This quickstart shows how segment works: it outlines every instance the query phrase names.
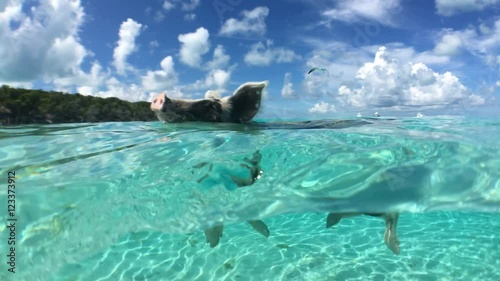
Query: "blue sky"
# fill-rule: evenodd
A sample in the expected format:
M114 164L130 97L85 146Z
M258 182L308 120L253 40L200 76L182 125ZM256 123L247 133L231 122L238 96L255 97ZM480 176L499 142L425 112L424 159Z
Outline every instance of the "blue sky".
M154 0L150 1L114 0L101 1L25 0L0 0L0 83L17 87L38 88L105 97L113 96L130 101L150 101L159 91L176 98L202 98L207 90L217 90L228 96L243 82L270 80L262 110L263 117L330 117L352 115L359 111L368 116L378 111L385 115L411 115L421 112L431 114L498 114L500 89L500 0L334 0L317 1L295 0L254 1L232 0ZM328 72L307 73L312 66L327 68Z

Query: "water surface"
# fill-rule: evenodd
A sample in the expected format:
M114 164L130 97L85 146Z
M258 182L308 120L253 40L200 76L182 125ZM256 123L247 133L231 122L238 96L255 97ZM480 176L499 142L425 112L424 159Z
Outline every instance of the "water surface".
M443 116L419 118L357 118L345 120L320 120L308 122L276 122L264 120L252 125L219 124L109 123L0 127L0 171L6 180L7 171L16 171L18 280L367 280L499 280L499 260L500 198L500 120ZM402 212L398 230L401 242L401 256L394 256L383 244L383 221L368 217L347 219L333 229L323 229L326 212L382 212L397 211ZM222 222L227 226L220 245L212 250L205 242L201 230ZM263 172L253 184L239 188L233 177L251 179L248 160L257 154L262 157L257 167ZM267 239L256 234L244 221L261 217L269 226L272 235ZM6 203L7 193L4 187L0 192L0 200ZM6 241L7 229L1 228L2 241ZM3 275L7 271L3 261L0 266ZM8 245L1 243L2 254Z

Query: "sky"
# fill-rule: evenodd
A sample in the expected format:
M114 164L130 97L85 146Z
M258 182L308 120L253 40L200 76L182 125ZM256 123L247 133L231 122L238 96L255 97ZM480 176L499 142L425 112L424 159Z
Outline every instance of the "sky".
M259 117L294 117L321 118L352 115L358 112L371 116L376 110L382 115L413 115L419 112L430 115L481 114L500 116L500 0L329 0L319 1L297 0L158 0L144 1L122 0L0 0L0 83L15 87L51 90L103 97L116 97L130 101L151 101L157 93L164 92L171 98L200 99L209 90L218 90L222 96L231 95L238 86L246 82L269 80ZM328 71L307 72L313 67L324 68Z

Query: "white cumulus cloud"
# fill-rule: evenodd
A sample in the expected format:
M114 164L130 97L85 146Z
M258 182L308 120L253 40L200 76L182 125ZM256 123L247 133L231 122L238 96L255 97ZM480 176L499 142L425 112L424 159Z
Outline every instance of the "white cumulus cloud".
M385 47L381 47L376 54L373 62L366 63L357 71L356 78L360 86L358 87L350 87L346 85L340 86L338 92L338 100L344 105L356 107L391 107L395 108L407 106L415 106L435 108L461 104L478 105L484 103L484 98L474 94L461 83L458 78L449 72L442 73L437 73L433 71L424 64L420 63L402 62L392 58L388 51Z
M198 28L195 32L186 34L179 35L179 40L181 43L180 57L182 62L192 67L207 71L205 75L204 79L197 80L193 83L184 87L185 90L204 90L208 89L212 90L216 90L222 93L226 92L225 89L229 82L231 74L236 66L235 65L227 68L231 57L226 53L225 49L222 45L218 45L214 48L212 60L205 63L202 57L210 51L209 32L204 28Z
M215 49L214 47L212 60L205 63L200 62L201 66L199 68L202 70L207 71L205 75L204 79L197 80L193 83L187 85L182 88L187 91L211 90L215 90L222 94L226 92L226 88L229 83L230 78L232 73L235 69L237 65L236 64L229 66L230 56L226 54L224 47L221 45L217 45Z
M419 62L428 65L442 65L450 63L450 57L443 54L439 55L433 50L429 50L421 52L417 52L413 47L400 43L396 42L394 43L385 44L386 47L391 50L391 56L401 61L406 61L415 63ZM369 46L373 53L377 52L380 46ZM373 57L372 55L370 59Z
M444 56L451 56L456 55L460 50L465 50L475 56L481 58L484 62L493 67L500 65L499 61L500 45L500 18L490 25L484 23L476 27L474 26L470 26L465 29L461 30L444 29L438 33L438 40L434 52L437 54Z
M185 86L184 89L187 91L211 90L217 91L221 94L226 93L226 88L228 84L232 74L233 68L229 68L228 70L220 69L215 69L208 71L204 78L204 79L197 80L193 83Z
M182 10L187 11L191 11L197 8L200 4L200 0L186 0L182 1Z
M103 71L103 69L99 62L94 61L91 66L89 73L79 70L72 76L54 78L53 83L55 88L60 91L68 92L72 92L71 88L75 86L78 93L85 95L92 95L92 93L97 92L99 88L105 84L106 80L111 77L110 71Z
M252 10L245 10L241 13L242 17L240 20L233 18L228 19L222 26L219 32L220 35L230 36L238 34L249 36L250 35L264 35L266 31L266 25L265 20L269 13L269 9L263 5Z
M450 56L454 56L458 54L463 46L463 44L462 39L460 34L455 32L449 32L451 33L444 34L440 41L437 44L434 49L434 52L438 55Z
M245 55L244 60L247 64L251 65L264 66L269 65L272 63L287 63L302 58L292 50L281 47L272 48L273 42L268 40L265 45L261 42L252 45L250 51Z
M159 42L156 40L151 41L149 43L149 47L152 49L158 48L159 46Z
M500 0L436 0L435 4L436 4L437 13L444 16L450 16L458 14L467 12L480 11L485 9L491 6L500 4Z
M154 21L159 22L163 21L165 17L165 16L162 11L156 11L154 15Z
M157 93L151 92L149 93L144 91L140 86L134 83L130 84L126 84L120 81L114 77L107 79L105 83L105 90L100 90L89 94L105 98L110 97L116 97L125 100L133 102L138 101L151 101L156 94Z
M169 11L175 8L177 4L180 4L181 9L184 11L190 11L194 10L200 5L201 1L199 0L164 0L162 6L164 10Z
M178 7L185 12L184 19L187 21L191 21L196 18L196 14L192 13L195 9L199 7L201 3L201 0L164 0L162 6L163 10L158 10L155 12L154 19L155 21L160 22L166 17L164 13L175 9ZM150 13L152 9L148 8L146 13Z
M356 73L359 68L369 57L361 50L348 48L344 43L336 42L317 47L311 53L307 61L304 70L302 86L304 95L301 97L307 97L318 98L324 95L333 95L333 89L338 88L340 83L345 80L350 80L354 79ZM308 71L314 67L326 68L327 72L318 71L308 74Z
M181 44L180 55L181 61L187 65L195 68L200 67L202 56L210 50L209 33L207 29L200 27L195 32L184 34L179 34L178 39Z
M196 19L196 14L192 13L188 13L190 14L185 14L184 17L185 20L188 21L194 21L192 20Z
M118 74L125 74L130 67L127 62L127 57L134 52L137 51L137 47L135 43L136 38L140 33L142 25L130 18L129 18L121 24L119 31L119 39L115 48L113 54L114 61L113 62L115 67Z
M322 101L320 103L316 103L313 107L308 110L311 113L320 113L322 114L330 112L335 112L335 106L326 102Z
M33 83L31 82L19 82L5 81L1 81L0 79L0 86L6 85L10 87L19 88L24 88L29 89L33 87Z
M378 50L379 46L367 46L363 48L354 48L350 45L343 42L326 39L309 38L307 37L303 39L306 44L310 45L313 50L307 57L306 65L303 69L303 79L300 86L301 98L319 98L325 95L335 97L340 86L347 86L352 87L355 82L358 71L366 62L373 60L374 55ZM441 67L450 62L450 58L446 56L438 56L432 51L417 52L414 48L401 43L394 42L386 45L391 51L391 57L404 62L423 63L423 64ZM328 72L317 71L310 74L306 73L313 67L327 68Z
M284 79L284 83L282 89L281 88L281 93L282 97L287 98L295 98L296 96L295 92L293 88L293 84L291 81L291 73L285 73Z
M171 56L167 56L160 62L161 70L151 71L147 71L146 75L142 77L142 86L145 91L163 91L173 87L178 82L178 78L177 74L174 69L174 64L173 60Z
M326 10L322 12L322 15L327 18L333 20L341 21L349 23L358 22L365 20L373 20L383 24L390 25L392 15L401 12L401 5L400 0L340 0L336 2L336 8Z
M225 49L222 45L217 45L217 46L214 50L213 55L213 59L207 63L207 67L205 67L209 70L211 70L219 68L223 68L227 66L230 60L230 56L226 54Z
M162 6L163 9L167 11L172 10L172 9L176 7L175 6L174 2L171 0L164 0Z
M83 23L84 13L79 0L70 1L56 0L42 0L33 5L33 2L21 1L2 1L0 12L0 80L9 83L29 83L36 80L50 81L55 78L71 76L80 71L80 66L85 57L90 54L80 42L78 34ZM30 11L29 15L25 13L26 9Z
M231 75L231 72L220 69L216 69L211 71L207 74L206 81L206 86L209 87L214 88L217 90L224 90L224 89L228 83Z

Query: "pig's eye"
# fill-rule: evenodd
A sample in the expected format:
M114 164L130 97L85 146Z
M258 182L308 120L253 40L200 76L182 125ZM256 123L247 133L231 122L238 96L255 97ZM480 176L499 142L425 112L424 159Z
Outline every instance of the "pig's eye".
M155 103L156 103L157 99L156 99L152 102Z

